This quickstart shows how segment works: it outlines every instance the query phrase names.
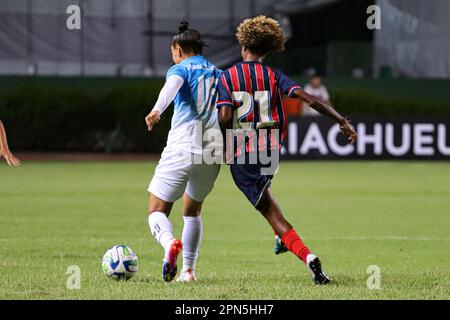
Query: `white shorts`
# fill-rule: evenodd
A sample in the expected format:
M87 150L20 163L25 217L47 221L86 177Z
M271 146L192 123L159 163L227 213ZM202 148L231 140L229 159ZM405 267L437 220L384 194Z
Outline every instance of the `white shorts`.
M155 173L148 187L148 191L162 200L168 202L174 202L180 198L186 192L194 201L202 202L212 190L220 169L220 164L213 164L209 165L204 163L200 164L195 164L185 159L182 151L166 147L163 152L160 160L155 170Z

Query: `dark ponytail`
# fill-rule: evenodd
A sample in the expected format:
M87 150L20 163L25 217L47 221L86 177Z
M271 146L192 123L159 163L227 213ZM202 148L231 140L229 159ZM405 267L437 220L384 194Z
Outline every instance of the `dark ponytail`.
M178 33L173 37L172 42L173 46L177 44L180 46L185 53L202 54L203 47L206 46L199 31L195 29L189 29L189 23L186 21L181 21L178 28Z

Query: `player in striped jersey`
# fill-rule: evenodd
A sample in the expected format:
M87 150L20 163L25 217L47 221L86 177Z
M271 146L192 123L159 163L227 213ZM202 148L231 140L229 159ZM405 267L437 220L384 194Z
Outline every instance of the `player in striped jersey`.
M226 145L239 145L239 136L237 144L229 133L237 130L254 131L253 135L258 137L252 141L250 133L244 139L245 152L244 163L239 162L239 152L234 153L230 169L235 183L257 210L266 218L276 234L288 250L292 252L304 262L312 277L314 284L326 284L331 281L322 269L320 259L309 250L294 229L284 217L273 195L270 187L273 174L264 173L264 164L259 160L255 163L249 163L249 153L261 151L262 146L278 154L285 135L287 124L286 115L282 100L283 95L301 99L311 107L339 123L342 131L352 144L356 141L356 134L354 129L346 118L342 116L328 103L313 97L302 91L299 85L280 72L274 70L261 63L267 54L273 51L280 51L284 49L285 38L282 29L276 20L262 16L244 20L237 29L237 39L242 48L242 54L243 62L239 63L224 71L219 82L219 97L216 105L219 109L219 122L223 131L226 132ZM260 133L266 128L267 137L262 139Z

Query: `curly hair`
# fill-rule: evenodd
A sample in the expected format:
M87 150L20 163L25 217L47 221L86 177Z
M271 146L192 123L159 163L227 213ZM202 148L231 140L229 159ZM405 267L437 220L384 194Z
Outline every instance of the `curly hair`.
M263 56L271 52L284 50L284 45L286 41L283 30L275 19L269 18L263 15L260 15L255 17L246 19L238 26L236 35L238 42L241 46L245 47L253 53Z

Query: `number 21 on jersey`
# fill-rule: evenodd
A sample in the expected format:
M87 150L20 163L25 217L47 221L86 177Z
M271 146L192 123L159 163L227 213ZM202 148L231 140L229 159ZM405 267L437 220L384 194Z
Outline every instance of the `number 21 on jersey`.
M271 119L270 113L270 109L269 105L270 95L269 91L255 91L253 97L250 92L242 91L233 91L232 94L233 100L236 102L240 102L241 106L236 109L234 114L233 121L233 129L254 129L269 128L275 126L276 122ZM256 124L256 128L253 128L253 122L245 122L245 118L252 113L255 117L255 113L259 111L259 120ZM255 108L255 102L257 102L259 108Z

